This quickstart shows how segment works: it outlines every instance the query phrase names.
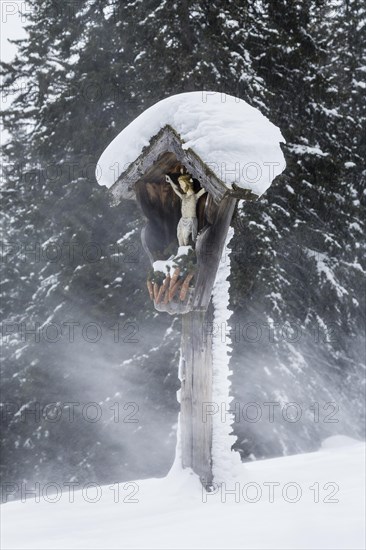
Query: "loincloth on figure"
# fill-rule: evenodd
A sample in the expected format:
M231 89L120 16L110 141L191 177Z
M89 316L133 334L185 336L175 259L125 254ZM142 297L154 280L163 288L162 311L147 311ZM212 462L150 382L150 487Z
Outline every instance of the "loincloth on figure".
M192 241L195 242L197 235L198 225L198 221L196 217L182 217L179 222L177 228L177 233L178 241L180 246L185 246L189 244L189 238L192 234Z

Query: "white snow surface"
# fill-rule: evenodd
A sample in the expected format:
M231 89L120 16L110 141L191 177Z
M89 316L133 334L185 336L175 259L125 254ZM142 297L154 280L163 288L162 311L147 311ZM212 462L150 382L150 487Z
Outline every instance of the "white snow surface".
M167 260L158 260L153 263L153 270L156 272L161 272L166 275L170 274L172 275L177 266L177 262L176 262L178 258L189 254L192 249L192 246L179 246L176 254Z
M183 142L183 149L192 149L229 189L234 183L240 187L251 190L259 196L263 194L271 184L274 178L285 169L285 160L279 144L285 141L279 129L273 124L258 110L239 98L218 92L197 91L174 95L160 101L146 110L117 135L100 157L96 171L96 177L99 184L110 188L131 163L135 161L154 136L166 125L173 127Z
M326 449L312 453L242 464L235 482L215 486L213 492L209 494L202 489L196 476L189 470L181 470L176 463L167 477L100 487L99 501L93 503L87 501L95 498L96 490L75 491L72 503L72 492L64 491L57 502L47 502L41 495L40 502L30 499L25 502L17 501L2 505L2 549L63 549L255 549L312 550L364 549L364 525L365 447L362 442L348 446L326 445ZM273 486L271 497L269 483Z

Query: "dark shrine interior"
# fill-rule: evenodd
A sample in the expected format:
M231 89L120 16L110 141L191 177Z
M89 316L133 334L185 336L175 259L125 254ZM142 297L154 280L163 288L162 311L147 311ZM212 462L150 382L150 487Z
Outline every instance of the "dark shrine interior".
M174 153L165 151L135 185L137 200L144 215L148 220L143 232L143 244L151 260L157 260L168 259L171 255L176 253L178 248L177 231L177 226L181 216L181 201L165 178L167 173L179 187L178 180L182 168L186 174L186 169L177 159ZM211 221L208 212L208 207L211 203L210 211L214 205L210 196L206 192L197 202L198 233ZM202 188L197 179L193 178L195 194Z

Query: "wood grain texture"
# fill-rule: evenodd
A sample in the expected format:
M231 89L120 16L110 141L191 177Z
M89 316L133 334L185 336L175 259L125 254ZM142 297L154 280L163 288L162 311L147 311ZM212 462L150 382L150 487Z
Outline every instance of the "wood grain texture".
M203 413L205 403L212 403L212 330L208 330L213 320L213 307L212 302L206 312L193 311L182 316L182 329L181 352L182 357L181 382L181 433L182 463L183 467L190 467L200 478L204 486L210 485L213 479L212 470L212 416L207 416L207 422Z
M206 226L197 240L196 245L197 262L199 267L195 284L195 292L193 300L192 308L196 310L206 310L209 304L214 283L218 267L221 260L227 234L234 211L236 203L236 199L231 197L226 197L221 202L216 212L215 219L212 225Z
M171 126L166 125L151 140L149 145L143 149L140 155L120 176L110 189L113 202L117 204L123 199L136 199L135 185L147 175L163 175L174 160L172 156L166 156L170 153L174 153L175 159L184 165L189 173L200 182L203 187L209 192L217 204L226 196L230 195L234 198L241 198L247 200L255 200L259 197L249 189L243 189L238 187L230 188L220 179L210 167L206 165L198 155L190 149L182 149L183 143L179 136Z

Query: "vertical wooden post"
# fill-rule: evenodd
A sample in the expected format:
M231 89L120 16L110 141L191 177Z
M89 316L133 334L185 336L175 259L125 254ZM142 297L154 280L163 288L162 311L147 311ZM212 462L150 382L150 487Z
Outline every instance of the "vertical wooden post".
M194 311L182 315L181 370L181 438L182 460L183 467L190 467L198 475L205 486L210 486L213 480L212 467L212 418L210 414L206 419L204 403L212 403L212 332L213 312L213 306L211 302L206 312Z
M202 236L197 240L197 255L201 264L196 285L194 304L196 309L182 316L181 365L181 414L180 418L182 463L183 467L190 467L200 478L204 486L209 487L213 481L212 458L212 448L213 422L212 415L206 413L206 407L213 402L212 388L213 384L213 354L212 343L213 333L214 307L210 298L217 271L224 247L225 241L236 203L236 199L226 196L219 205L214 222ZM205 304L209 304L206 312L201 309Z

